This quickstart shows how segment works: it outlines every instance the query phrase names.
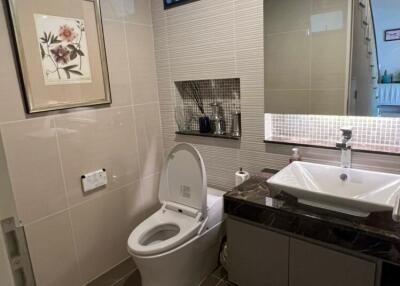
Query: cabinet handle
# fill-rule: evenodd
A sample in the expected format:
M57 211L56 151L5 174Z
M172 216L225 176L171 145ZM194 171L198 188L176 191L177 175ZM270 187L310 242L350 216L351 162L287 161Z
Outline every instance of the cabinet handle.
M400 196L399 194L396 198L395 205L394 205L392 217L394 221L399 222L400 222Z

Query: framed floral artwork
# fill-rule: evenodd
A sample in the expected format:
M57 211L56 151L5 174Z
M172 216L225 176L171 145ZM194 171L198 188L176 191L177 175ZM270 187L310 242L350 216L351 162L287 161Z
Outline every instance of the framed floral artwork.
M33 113L111 103L111 95L99 0L37 0L33 1L17 0L7 0L10 26L15 46L15 52L22 90L25 98L27 113Z

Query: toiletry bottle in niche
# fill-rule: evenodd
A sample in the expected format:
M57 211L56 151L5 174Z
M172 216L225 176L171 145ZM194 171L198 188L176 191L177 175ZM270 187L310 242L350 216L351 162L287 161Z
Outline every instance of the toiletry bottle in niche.
M210 119L211 123L211 132L216 135L222 135L224 134L223 125L223 120L219 113L220 102L214 102L209 105L212 107L212 114Z
M292 155L290 159L289 158L289 163L291 163L295 161L301 161L302 159L298 148L293 148L292 151Z
M241 114L239 108L239 97L237 92L234 92L234 110L231 115L232 116L231 127L231 135L235 137L240 137L241 135Z
M204 114L201 114L203 115L199 117L199 129L200 133L209 133L211 130L211 125L209 117Z

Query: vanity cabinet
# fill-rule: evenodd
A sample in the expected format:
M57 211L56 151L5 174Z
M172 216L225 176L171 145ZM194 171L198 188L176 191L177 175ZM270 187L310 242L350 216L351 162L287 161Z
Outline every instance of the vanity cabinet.
M229 258L229 280L240 286L363 286L375 286L376 263L329 249L255 226L249 223L229 218L227 231Z
M371 262L348 255L296 239L290 239L289 280L289 285L294 286L375 286L375 280L376 264Z
M288 286L288 274L289 238L285 236L259 228L249 224L240 222L235 220L229 219L227 229L229 268L229 280L240 286Z

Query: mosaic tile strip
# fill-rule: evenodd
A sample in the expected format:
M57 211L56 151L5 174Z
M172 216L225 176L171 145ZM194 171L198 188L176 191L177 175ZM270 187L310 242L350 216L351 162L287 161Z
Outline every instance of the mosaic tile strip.
M400 150L400 118L387 118L367 117L345 116L304 115L270 114L265 114L265 141L278 141L303 144L315 145L328 146L334 147L336 142L341 136L340 128L344 126L353 126L353 143L359 149L378 151L384 150L388 152L392 150L395 153Z

